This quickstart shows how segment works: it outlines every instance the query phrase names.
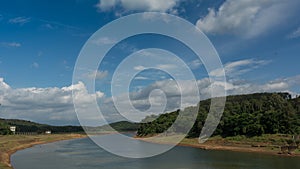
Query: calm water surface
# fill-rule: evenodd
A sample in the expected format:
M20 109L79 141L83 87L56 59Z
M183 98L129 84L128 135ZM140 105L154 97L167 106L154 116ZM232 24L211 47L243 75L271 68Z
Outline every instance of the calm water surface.
M220 151L214 151L204 150L186 147L176 147L166 153L155 157L144 159L132 159L119 157L111 154L100 148L87 138L79 139L59 142L42 145L38 145L31 148L19 151L12 156L12 164L15 169L300 169L299 158L287 157L247 153ZM151 147L148 143L137 141L140 146ZM108 135L104 137L113 137Z

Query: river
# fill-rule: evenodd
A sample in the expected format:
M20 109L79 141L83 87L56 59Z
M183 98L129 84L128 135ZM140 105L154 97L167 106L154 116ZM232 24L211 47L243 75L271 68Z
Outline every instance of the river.
M299 158L268 155L264 154L233 152L226 151L204 150L188 147L176 147L169 151L161 155L144 159L135 159L120 157L107 152L96 145L88 138L64 141L63 141L42 145L37 145L31 148L19 151L12 155L11 159L13 167L16 169L258 169L300 169ZM144 146L146 147L151 144L136 140L140 146Z

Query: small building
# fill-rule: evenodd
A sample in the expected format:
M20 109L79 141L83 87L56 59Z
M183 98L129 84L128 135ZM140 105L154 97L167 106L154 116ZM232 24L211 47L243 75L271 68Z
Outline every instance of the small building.
M14 135L16 132L16 126L10 126L10 131L13 132Z
M44 134L49 134L53 133L49 130L44 132L46 133Z

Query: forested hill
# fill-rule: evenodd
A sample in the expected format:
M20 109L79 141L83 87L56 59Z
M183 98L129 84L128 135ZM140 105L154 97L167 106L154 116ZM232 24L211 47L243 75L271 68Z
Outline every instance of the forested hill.
M25 132L44 133L49 130L53 133L72 133L83 132L83 130L81 126L53 126L45 124L41 124L29 121L24 120L12 119L0 119L0 134L9 134L9 126L16 126L16 132L27 133Z
M9 129L10 126L16 126L16 132L19 133L44 133L49 130L53 133L73 133L84 132L83 128L80 126L55 126L43 124L41 124L29 121L24 120L10 119L1 119L0 117L0 135L3 135L12 134ZM126 121L120 121L119 122L111 123L109 128L108 126L109 125L105 125L97 127L89 127L89 130L93 130L96 132L100 131L101 132L111 132L110 127L111 127L118 131L123 132L132 131L136 131L139 127L139 123L134 123Z
M222 118L214 134L215 135L220 135L224 137L230 136L243 135L250 137L255 136L259 136L263 134L274 134L278 133L285 134L300 134L300 97L292 99L290 93L258 93L256 94L240 95L227 97L225 108ZM164 132L169 128L178 116L179 111L169 113L160 115L159 117L154 120L155 116L147 117L144 121L145 123L141 124L137 134L139 136L146 136ZM199 137L202 128L208 113L210 105L210 99L200 102L197 119L194 125L188 135L188 137ZM186 111L196 107L189 107L182 111ZM152 122L146 122L152 119Z

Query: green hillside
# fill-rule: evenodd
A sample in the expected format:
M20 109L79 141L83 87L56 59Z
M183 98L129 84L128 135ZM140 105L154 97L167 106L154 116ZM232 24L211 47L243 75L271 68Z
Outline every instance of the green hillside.
M54 126L32 122L31 121L12 119L0 119L0 135L4 135L11 134L10 129L9 131L9 126L16 126L17 128L16 132L25 133L27 132L42 133L49 130L53 133L73 133L84 132L82 127L80 126ZM128 131L135 131L139 128L139 124L137 123L133 123L126 121L119 121L121 122L116 122L109 125L115 129L115 130L123 132ZM103 126L97 127L89 127L89 130L102 131L110 131L110 129L107 124Z
M134 123L126 121L121 121L113 123L112 123L108 125L104 125L99 127L89 127L87 128L89 132L93 133L94 131L95 133L102 132L113 132L112 128L117 131L122 132L133 132L137 131L140 125L139 123Z
M48 130L52 131L52 133L70 133L83 132L83 131L82 127L78 126L54 126L43 124L41 124L29 121L24 120L12 119L0 119L0 124L7 126L16 126L16 132L22 132L20 133L29 132L43 133Z
M232 96L228 96L222 118L214 134L215 135L220 135L223 137L243 135L248 137L257 136L264 134L300 134L300 98L292 99L290 94L286 93L257 93L253 94ZM158 118L151 122L147 122L149 118L153 120L153 116L145 119L143 124L141 124L137 134L139 136L153 135L158 133L162 133L168 129L177 118L179 111L169 113L160 115ZM210 99L200 102L197 119L190 132L188 133L188 137L194 138L195 137L199 137L201 131L208 113L210 105ZM196 107L188 107L182 111L187 112L196 109ZM173 131L177 133L179 131Z
M134 123L126 121L122 121L118 122L112 123L109 125L117 131L137 131L140 125L139 123ZM103 126L104 129L107 126Z

